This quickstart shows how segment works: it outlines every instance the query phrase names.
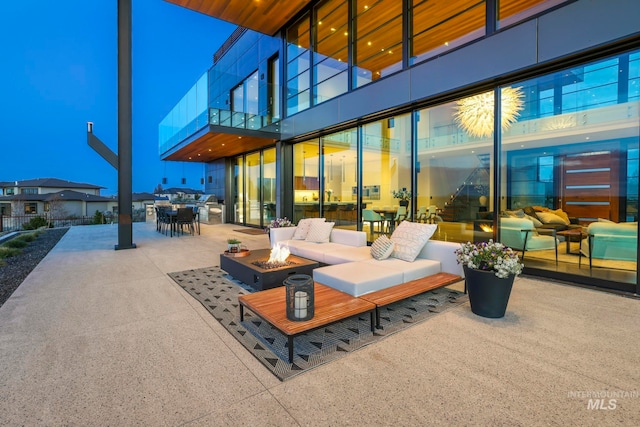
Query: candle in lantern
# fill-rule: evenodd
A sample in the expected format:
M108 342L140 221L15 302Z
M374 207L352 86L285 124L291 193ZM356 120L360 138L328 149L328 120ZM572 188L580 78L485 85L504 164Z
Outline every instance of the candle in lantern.
M307 317L307 304L308 298L307 293L302 291L297 291L295 295L294 305L295 317L301 319Z

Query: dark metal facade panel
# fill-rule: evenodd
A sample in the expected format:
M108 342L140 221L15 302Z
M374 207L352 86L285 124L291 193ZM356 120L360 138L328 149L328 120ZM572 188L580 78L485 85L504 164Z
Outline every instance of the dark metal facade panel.
M545 62L628 37L633 34L640 34L640 0L582 0L568 5L553 12L542 16L538 20L538 42L539 62Z

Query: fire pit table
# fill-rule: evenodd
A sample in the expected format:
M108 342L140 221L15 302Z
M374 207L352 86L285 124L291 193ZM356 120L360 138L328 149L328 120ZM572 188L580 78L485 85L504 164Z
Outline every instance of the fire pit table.
M251 251L245 256L235 256L235 254L230 254L224 253L220 255L220 267L232 276L248 285L256 290L263 290L278 287L283 285L283 281L289 276L295 274L303 274L312 275L312 271L319 266L318 262L292 255L289 255L284 265L278 266L272 266L265 264L270 256L270 249L260 249Z

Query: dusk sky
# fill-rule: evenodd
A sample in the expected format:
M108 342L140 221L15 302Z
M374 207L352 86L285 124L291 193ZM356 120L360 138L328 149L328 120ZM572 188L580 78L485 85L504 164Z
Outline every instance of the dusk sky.
M102 195L117 194L117 171L87 145L86 122L94 122L94 134L117 153L117 0L22 0L0 2L0 36L2 47L0 124L2 128L0 159L0 182L38 178L57 178L103 186ZM212 55L236 27L232 25L161 0L132 0L133 114L133 192L151 192L165 175L169 179L165 187L202 188L203 165L160 161L158 153L158 124L195 82L212 64ZM186 186L180 183L183 176L187 178Z

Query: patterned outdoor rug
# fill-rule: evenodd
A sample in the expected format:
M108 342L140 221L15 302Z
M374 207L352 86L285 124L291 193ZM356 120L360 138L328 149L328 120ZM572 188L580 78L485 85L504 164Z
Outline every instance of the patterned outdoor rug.
M294 356L293 363L288 362L287 340L285 336L255 315L246 308L244 321L240 323L238 295L254 292L251 288L234 279L218 267L219 266L169 273L170 277L199 302L250 352L281 380L285 380L303 372L341 357L360 348L468 301L467 295L444 287L389 305L381 310L381 329L371 332L369 314L353 317L298 336L294 340Z

